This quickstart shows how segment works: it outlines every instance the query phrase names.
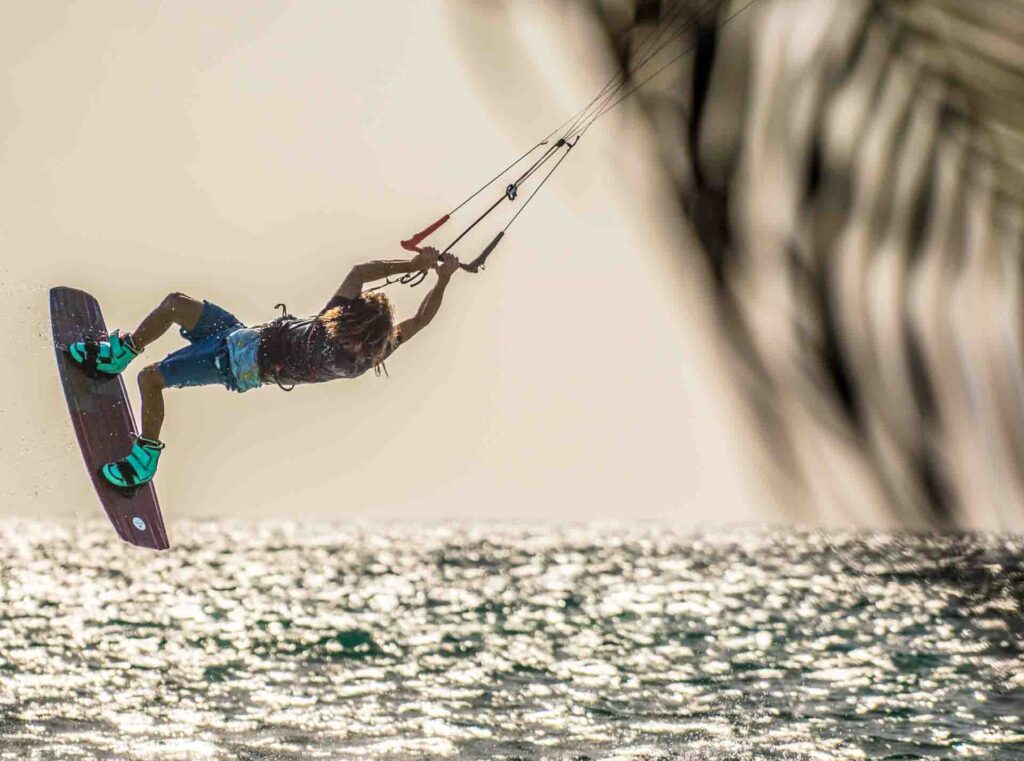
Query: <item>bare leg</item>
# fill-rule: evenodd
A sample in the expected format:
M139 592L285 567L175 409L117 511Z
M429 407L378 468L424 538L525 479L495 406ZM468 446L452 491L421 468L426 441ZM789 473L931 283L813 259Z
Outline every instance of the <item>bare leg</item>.
M189 330L193 329L200 318L203 306L201 302L179 293L172 293L165 297L159 306L147 316L132 335L134 344L140 351L167 331L173 323ZM164 417L164 403L162 394L166 384L157 364L146 366L139 374L138 381L142 404L141 418L142 424L141 437L158 441Z
M157 365L153 364L146 367L139 373L138 380L142 403L142 424L141 437L158 441L164 417L164 404L162 392L166 386L165 381Z
M140 351L146 346L164 334L172 324L177 324L189 330L195 327L201 315L203 303L180 293L172 293L165 297L161 303L144 319L132 335L133 342ZM162 402L161 404L161 419L162 417Z

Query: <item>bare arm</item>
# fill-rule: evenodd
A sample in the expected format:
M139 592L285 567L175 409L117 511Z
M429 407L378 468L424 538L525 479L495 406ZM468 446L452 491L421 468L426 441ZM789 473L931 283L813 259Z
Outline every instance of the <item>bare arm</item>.
M424 248L422 252L408 260L381 260L368 262L357 265L353 268L337 290L334 295L350 299L357 298L362 291L365 283L397 275L425 270L431 267L436 263L438 254L436 249Z
M453 273L460 266L458 261L452 254L443 254L437 267L438 278L437 282L421 303L416 314L412 317L400 323L397 327L397 332L403 345L427 325L438 312L442 302L444 292Z

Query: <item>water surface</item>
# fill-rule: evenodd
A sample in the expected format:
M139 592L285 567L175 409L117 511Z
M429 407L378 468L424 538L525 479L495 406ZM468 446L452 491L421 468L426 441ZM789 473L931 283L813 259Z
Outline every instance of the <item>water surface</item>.
M495 759L1024 758L1024 538L989 536L928 537L727 530L692 532L663 525L491 526L171 523L172 551L158 554L123 547L106 525L2 520L0 527L0 759Z

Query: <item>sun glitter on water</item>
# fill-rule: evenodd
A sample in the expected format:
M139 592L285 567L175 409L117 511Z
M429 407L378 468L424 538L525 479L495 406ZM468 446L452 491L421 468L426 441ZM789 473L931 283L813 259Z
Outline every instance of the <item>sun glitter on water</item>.
M685 532L666 526L364 526L219 523L175 524L175 549L159 555L121 547L102 523L64 526L10 520L0 526L0 758L280 759L397 758L874 758L882 756L1024 758L1024 659L1021 654L1022 541L1017 537L927 537L744 531Z

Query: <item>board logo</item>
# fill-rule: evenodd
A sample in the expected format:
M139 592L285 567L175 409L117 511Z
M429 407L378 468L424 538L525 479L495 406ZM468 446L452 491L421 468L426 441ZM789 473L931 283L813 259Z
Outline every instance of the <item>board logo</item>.
M146 529L146 524L144 520L140 517L137 516L132 518L132 524L137 530L142 531Z

